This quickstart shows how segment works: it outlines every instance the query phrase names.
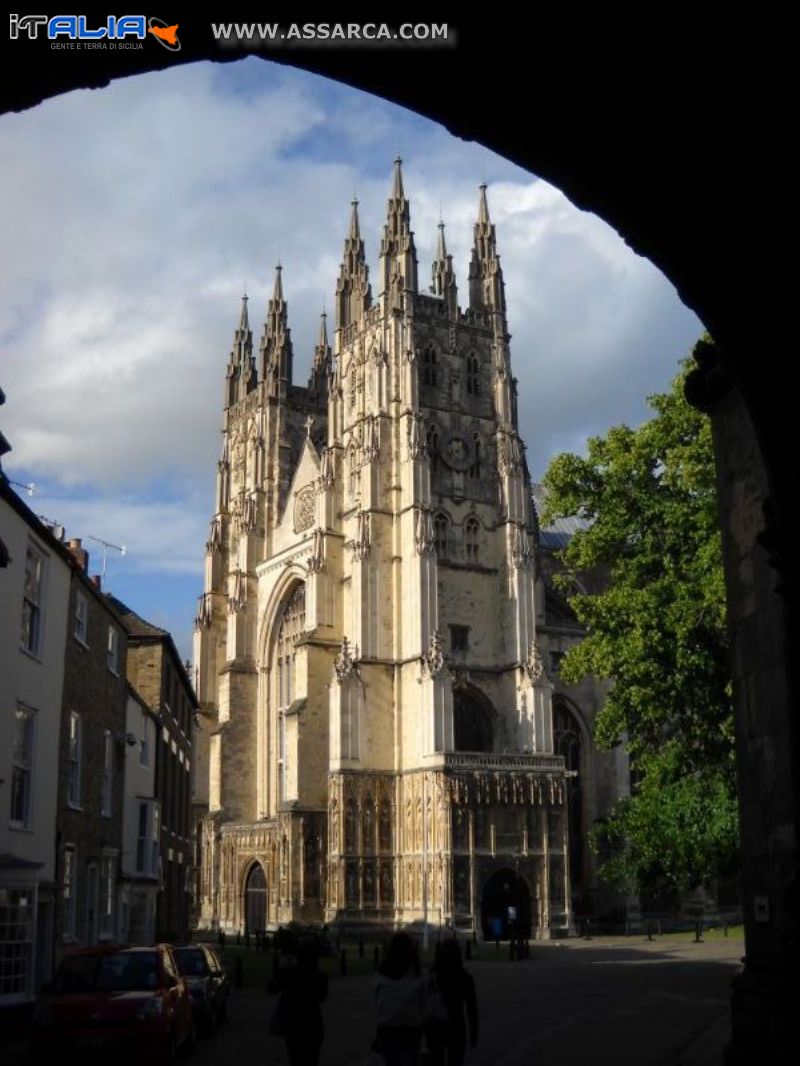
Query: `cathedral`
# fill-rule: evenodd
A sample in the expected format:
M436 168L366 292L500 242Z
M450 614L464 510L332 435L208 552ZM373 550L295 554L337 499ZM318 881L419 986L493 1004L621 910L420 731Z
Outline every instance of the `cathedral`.
M615 799L623 771L619 755L591 755L591 721L603 699L597 684L570 700L558 682L558 657L580 634L549 581L548 545L538 523L518 420L502 272L485 187L480 192L464 308L441 222L430 285L421 285L400 160L394 166L374 297L355 201L337 283L333 329L323 317L307 387L293 382L293 350L280 266L256 353L244 297L224 382L223 441L195 632L196 684L201 707L195 766L199 864L197 918L201 928L254 932L294 921L352 928L449 927L484 935L548 937L569 930L592 871L584 831Z

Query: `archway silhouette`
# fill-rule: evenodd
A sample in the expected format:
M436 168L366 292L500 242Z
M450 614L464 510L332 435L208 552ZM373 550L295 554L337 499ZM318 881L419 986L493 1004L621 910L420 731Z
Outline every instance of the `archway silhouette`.
M798 575L795 561L800 498L794 442L795 399L781 368L794 365L796 318L783 216L791 214L796 195L788 152L793 128L793 41L770 21L747 20L739 32L729 27L725 40L696 24L660 26L658 38L631 49L622 35L573 24L567 35L535 25L516 12L513 23L478 12L459 16L457 47L415 52L412 78L405 50L283 51L270 55L355 85L442 122L455 134L478 141L556 184L577 205L596 212L663 271L718 341L689 384L690 399L713 415L733 646L741 648L734 679L743 841L747 962L734 1005L734 1042L728 1063L788 1059L792 1049L792 947L798 940L798 842L800 838L800 753L795 709L800 699L800 662L785 650L798 646ZM221 51L204 24L182 29L182 52L94 53L83 67L72 54L57 63L42 42L13 42L27 77L6 80L3 110L29 107L41 99L82 86L98 87L117 77L199 59L231 60L241 54ZM747 77L758 55L770 58L757 77Z

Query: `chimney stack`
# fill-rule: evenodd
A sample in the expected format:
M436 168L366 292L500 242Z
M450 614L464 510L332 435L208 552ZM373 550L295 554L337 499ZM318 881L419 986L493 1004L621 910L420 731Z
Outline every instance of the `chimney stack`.
M87 551L83 548L81 539L77 538L72 538L67 542L67 547L70 552L85 574L88 572L89 556Z

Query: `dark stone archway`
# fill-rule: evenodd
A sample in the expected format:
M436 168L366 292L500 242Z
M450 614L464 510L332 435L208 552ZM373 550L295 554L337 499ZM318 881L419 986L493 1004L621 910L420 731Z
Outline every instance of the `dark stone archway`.
M487 879L481 895L481 926L484 939L491 940L528 939L531 935L531 895L526 881L514 870L507 868L496 872Z
M796 364L796 295L786 221L795 215L795 168L789 157L795 123L794 40L770 16L742 19L740 28L708 29L677 14L631 44L631 29L572 20L568 33L544 29L537 13L488 16L480 9L453 24L459 44L446 50L395 50L287 50L261 53L366 89L443 123L456 135L482 143L559 186L578 206L597 212L664 272L718 341L689 385L690 399L712 415L717 456L729 610L735 658L734 688L744 851L744 886L747 963L734 998L732 1064L767 1056L773 1064L792 1061L798 929L800 797L797 709L800 699L800 658L786 651L800 646L797 553L800 529L800 473L795 442L796 400L783 368ZM25 76L5 79L3 110L28 108L44 98L82 86L100 87L112 79L197 59L234 60L247 53L223 51L213 42L208 21L173 15L181 24L181 53L169 53L155 45L138 53L53 53L45 41L1 41L9 68L24 69ZM306 5L303 20L315 15Z
M268 892L266 878L263 866L259 862L255 862L250 868L245 881L244 900L245 932L251 935L266 930Z

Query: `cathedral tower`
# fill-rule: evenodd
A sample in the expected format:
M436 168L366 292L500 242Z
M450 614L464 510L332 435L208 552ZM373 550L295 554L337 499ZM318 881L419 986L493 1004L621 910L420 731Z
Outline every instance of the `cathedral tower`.
M216 505L206 552L206 583L197 618L195 655L203 721L199 755L208 780L208 813L203 824L202 921L232 929L269 927L295 918L357 925L425 922L542 936L571 924L564 763L554 752L551 691L537 643L534 517L511 368L503 276L486 194L481 187L468 282L469 308L459 308L455 269L440 223L429 291L422 291L401 162L396 160L381 245L374 303L357 205L353 202L336 292L333 348L324 315L307 389L292 384L292 348L282 274L278 267L256 368L245 299L228 368Z

